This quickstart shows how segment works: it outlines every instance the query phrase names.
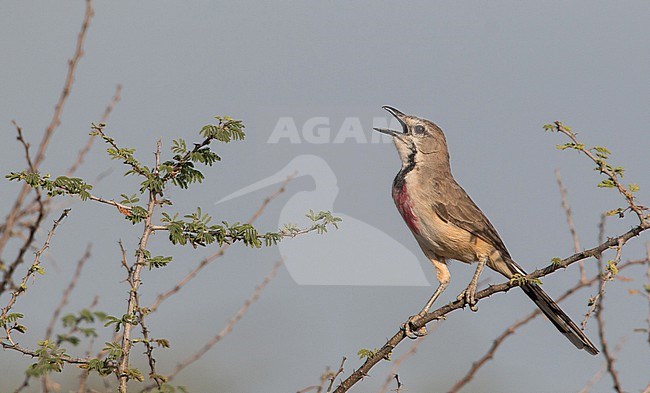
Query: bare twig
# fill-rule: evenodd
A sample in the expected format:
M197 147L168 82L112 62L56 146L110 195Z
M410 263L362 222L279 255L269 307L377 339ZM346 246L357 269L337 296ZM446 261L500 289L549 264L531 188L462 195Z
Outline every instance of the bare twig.
M401 393L402 389L402 385L403 386L399 378L398 374L395 374L394 379L396 380L397 388L395 390L396 393Z
M12 120L12 123L15 127L17 131L17 140L22 144L25 151L25 156L28 166L30 173L34 173L36 170L30 155L30 145L24 138L22 132L22 128L17 124L15 120Z
M623 392L618 374L614 366L614 364L616 357L609 347L605 335L605 324L603 315L605 291L605 283L609 280L613 279L614 275L613 270L620 260L621 256L622 245L618 246L616 254L616 259L613 264L613 268L609 269L607 273L600 282L600 288L596 300L598 303L595 313L598 327L598 334L602 349L602 353L606 360L607 367L607 371L610 375L612 379L614 390L619 393ZM602 266L602 261L598 263ZM602 267L598 270L602 272Z
M567 191L563 184L561 176L559 169L556 169L555 172L556 179L561 196L561 203L562 207L565 212L567 222L571 236L572 235L574 252L576 253L580 251L580 245L579 240L573 221L571 208L568 203L567 198ZM586 274L583 261L580 261L579 264L580 273L580 277L581 281L586 280Z
M29 387L29 382L31 378L30 375L26 375L24 381L23 379L23 383L14 390L14 393L18 393L22 392L25 388Z
M121 258L120 261L122 268L123 266L127 273L127 275L130 271L130 267L128 264L126 251L123 244L122 240L121 239L117 241L120 249L121 254Z
M339 367L337 371L333 373L329 379L330 382L326 391L327 393L331 392L332 387L337 377L344 372L344 364L347 359L346 357L343 357Z
M397 373L402 362L403 362L408 358L416 353L417 349L423 340L425 338L421 337L417 339L407 351L395 360L391 369L384 383L380 389L378 393L385 393L393 379L395 379L398 385L398 389L400 389L402 385L399 380L399 378Z
M68 64L68 70L65 82L58 101L55 106L54 114L49 124L45 130L32 165L33 171L37 171L41 162L44 158L50 140L55 130L59 125L62 112L72 87L75 73L78 62L83 55L83 46L91 19L94 14L91 0L86 0L86 9L84 18L81 29L77 37L75 52ZM23 204L24 200L32 188L27 184L23 184L18 196L6 219L4 230L0 238L0 254L1 256L10 236L18 214Z
M137 311L142 334L142 341L145 346L145 354L147 358L150 370L149 377L153 379L159 389L160 389L164 380L161 376L156 373L156 360L153 356L153 350L154 348L150 340L149 335L149 331L146 325L144 320L147 314L148 310L143 310L139 305L139 294L137 297Z
M330 366L327 366L324 373L321 374L320 379L319 385L312 385L302 389L296 393L304 393L314 391L317 393L321 393L325 389L325 385L334 375L334 378L343 371L337 373L331 370ZM347 357L343 357L341 365L339 368L340 371ZM329 387L331 391L331 384ZM328 393L329 391L325 392Z
M41 256L49 246L52 238L59 224L67 217L70 210L66 209L62 213L58 219L54 221L54 223L43 245L35 254L34 261L23 278L19 288L13 291L7 305L2 309L2 313L0 315L0 321L2 321L6 332L6 338L11 344L15 344L11 337L11 327L4 322L8 313L16 303L18 297L26 291L28 282L31 277L42 269L40 266L40 258ZM5 343L3 341L3 347L5 347Z
M222 329L198 351L188 358L177 364L171 373L166 376L166 380L170 381L179 373L187 367L198 360L228 334L233 330L235 324L240 321L254 302L258 300L262 292L269 283L276 275L282 265L282 260L276 262L272 269L263 280L255 289L250 296L236 313L229 321L226 326ZM150 385L143 389L142 392L150 391L156 387L156 385Z
M645 292L648 302L649 307L648 308L648 316L647 320L648 324L647 329L647 340L650 345L650 243L646 243L646 252L648 268L646 273L647 277L647 283L644 288Z
M78 153L76 161L71 165L66 174L68 177L73 175L84 161L85 157L90 150L96 138L92 135L88 137L85 145ZM115 92L111 100L107 106L101 118L101 123L106 123L110 115L114 108L121 98L121 94L122 86L118 84L116 88Z
M623 234L610 239L594 248L582 251L550 265L544 268L536 270L525 277L527 281L531 279L543 277L579 261L592 257L596 257L609 248L614 246L623 244L633 237L637 236L650 227L646 221L635 227ZM379 362L389 356L393 350L406 336L403 330L399 329L374 355L368 357L364 364L355 371L336 388L335 393L340 393L348 391L351 387L359 381ZM454 301L427 314L421 319L413 324L412 329L416 330L433 320L439 319L448 314L463 307L464 302L460 301ZM508 282L492 286L476 293L476 299L481 299L489 297L500 292L506 292L515 286L517 286L517 282Z
M13 226L17 225L25 228L29 230L29 234L25 240L24 245L12 264L7 269L0 287L0 293L3 293L5 288L14 286L11 282L15 268L22 262L24 253L31 245L33 241L33 234L40 226L42 218L53 208L52 203L53 199L49 198L43 201L41 197L41 190L35 189L35 198L26 206L20 208L11 224ZM91 147L95 138L90 135L84 148L79 152L76 160L68 170L66 176L71 177L80 166ZM110 102L106 107L101 121L106 122L110 114L117 103L120 99L121 86L118 84L115 94ZM30 157L26 155L26 159L31 172L36 172ZM8 227L4 222L0 227L0 234ZM36 219L32 220L24 220L23 219L32 215L36 215ZM26 141L22 141L25 148ZM13 123L18 127L17 123ZM15 220L22 220L19 222ZM2 263L0 260L0 267Z
M4 270L4 276L0 285L0 295L8 288L16 289L13 280L13 276L19 265L23 263L25 253L32 246L36 233L39 228L43 218L45 217L45 209L40 190L36 189L34 202L36 218L32 222L27 225L28 233L12 263L8 267L0 260L0 270ZM35 173L36 169L30 155L30 146L23 137L22 132L22 128L14 121L13 123L16 127L18 136L17 138L23 146L25 151L25 158L28 164L30 173ZM18 218L18 213L13 215L10 223L9 217L5 224L4 229L9 239L12 235L12 227Z
M75 287L85 263L90 257L91 246L89 243L86 248L85 252L82 257L78 260L76 268L70 281L63 293L63 295L59 304L56 308L46 329L44 340L49 340L51 336L54 326L63 308L68 303L70 295Z
M601 280L598 293L589 299L590 303L590 306L581 323L581 327L584 331L588 320L594 312L598 315L600 308L600 304L605 293L605 286L607 282L613 280L616 274L617 266L620 261L622 248L622 244L619 244L617 248L615 259L608 261L607 271L606 274L603 270L602 256L599 256L598 261L598 269L601 274Z

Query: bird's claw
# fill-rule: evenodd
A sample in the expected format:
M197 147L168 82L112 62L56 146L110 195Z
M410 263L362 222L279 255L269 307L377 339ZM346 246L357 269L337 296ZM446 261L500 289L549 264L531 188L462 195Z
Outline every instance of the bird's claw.
M422 326L414 330L412 325L424 317L421 312L419 314L411 316L401 327L404 331L406 336L412 339L416 339L424 336L428 334L426 326Z
M471 311L476 312L478 311L477 301L475 297L476 293L476 287L470 284L457 298L457 300L464 302L464 305L469 305Z

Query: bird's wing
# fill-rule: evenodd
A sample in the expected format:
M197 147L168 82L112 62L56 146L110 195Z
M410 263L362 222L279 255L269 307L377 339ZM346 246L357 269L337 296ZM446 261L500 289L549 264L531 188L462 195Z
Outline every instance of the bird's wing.
M504 258L511 259L511 258L503 242L494 227L461 186L452 179L451 181L438 182L434 181L433 187L434 191L439 194L439 198L434 198L435 201L432 207L436 214L443 220L451 223L469 232L494 246L500 252Z

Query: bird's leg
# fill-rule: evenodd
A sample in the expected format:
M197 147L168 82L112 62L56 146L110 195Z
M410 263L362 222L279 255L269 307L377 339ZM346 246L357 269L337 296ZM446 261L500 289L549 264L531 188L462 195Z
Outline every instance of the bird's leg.
M487 257L479 257L477 267L471 280L467 288L456 298L460 301L464 301L468 305L469 305L471 310L475 312L478 311L477 302L475 298L477 285L480 275L487 261Z
M412 339L424 336L428 333L425 326L421 326L416 330L412 330L412 324L424 317L432 306L435 301L444 290L445 290L449 283L450 275L445 262L432 258L430 259L436 269L436 273L439 284L438 288L435 291L422 310L417 314L410 317L402 326L402 328L407 336Z

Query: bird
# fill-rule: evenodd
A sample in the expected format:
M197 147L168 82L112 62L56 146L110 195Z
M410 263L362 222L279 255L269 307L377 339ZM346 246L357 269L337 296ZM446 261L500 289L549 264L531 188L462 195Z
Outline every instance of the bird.
M433 265L439 285L422 310L408 319L402 326L407 337L416 338L427 334L425 325L415 330L413 324L423 318L450 282L448 260L455 260L470 264L476 262L477 267L467 288L458 296L458 300L469 306L472 311L477 311L476 288L482 270L486 266L509 279L526 276L526 272L514 261L496 230L486 216L454 178L451 172L449 152L445 136L440 127L428 120L404 113L390 106L383 106L401 125L402 131L374 127L374 130L391 136L401 159L402 165L393 182L392 195L396 207L425 255ZM579 349L583 349L594 356L599 351L583 332L540 286L533 282L527 281L520 286L524 292L565 337Z
M295 192L287 187L287 193L293 193L281 210L279 216L279 225L295 222L310 209L327 210L342 219L337 230L328 231L327 236L322 237L308 234L280 242L278 246L286 267L293 280L300 285L348 285L371 286L431 286L416 255L388 234L358 218L334 210L334 205L339 191L336 174L324 158L311 154L301 154L290 159L284 168L265 178L227 195L214 204L219 204L284 181L291 175L295 179L303 176L312 178L314 185L314 189ZM368 247L369 243L377 246Z

